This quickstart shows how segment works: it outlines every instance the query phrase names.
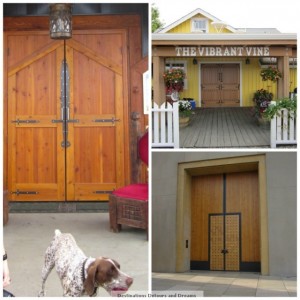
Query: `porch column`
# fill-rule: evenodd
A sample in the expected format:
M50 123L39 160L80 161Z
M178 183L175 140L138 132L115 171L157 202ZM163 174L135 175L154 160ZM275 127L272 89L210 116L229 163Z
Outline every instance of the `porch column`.
M165 69L164 58L162 57L157 56L153 56L152 58L153 64L153 99L156 104L160 105L165 102L166 99L164 82L163 75Z
M285 55L286 56L278 57L278 68L281 73L282 73L282 78L278 80L277 87L277 92L278 98L287 97L289 97L289 87L290 83L289 66L289 56Z

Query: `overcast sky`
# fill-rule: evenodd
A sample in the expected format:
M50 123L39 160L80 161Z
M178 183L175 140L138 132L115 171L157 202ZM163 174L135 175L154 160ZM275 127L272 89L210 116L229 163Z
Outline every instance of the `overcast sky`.
M298 0L250 0L246 1L240 0L171 0L154 0L153 3L159 8L160 18L166 25L168 25L196 9L199 8L209 13L219 19L236 28L277 28L279 31L287 33L298 32L298 28L300 27L300 5Z

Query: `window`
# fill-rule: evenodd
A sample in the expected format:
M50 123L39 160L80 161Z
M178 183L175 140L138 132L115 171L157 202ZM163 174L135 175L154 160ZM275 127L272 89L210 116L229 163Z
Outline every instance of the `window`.
M208 23L207 19L201 18L195 18L191 20L191 31L194 32L199 32L208 33Z
M167 60L165 64L165 69L166 71L170 69L182 69L185 73L187 77L187 62L185 61L169 61ZM188 82L186 77L184 80L184 88L182 89L186 90L188 87Z

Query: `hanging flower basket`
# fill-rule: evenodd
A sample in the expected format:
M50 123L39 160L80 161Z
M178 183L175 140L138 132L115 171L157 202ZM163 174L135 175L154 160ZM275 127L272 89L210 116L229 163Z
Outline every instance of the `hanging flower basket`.
M269 80L273 82L275 82L279 79L282 78L282 75L280 71L276 68L269 66L268 68L264 69L260 72L260 75L263 81L265 81Z
M166 87L166 91L167 93L171 93L173 91L181 92L183 90L184 84L185 74L183 70L181 69L171 69L167 71L163 74L163 75Z
M260 125L264 125L268 126L268 122L266 118L264 118L264 113L265 111L269 106L273 98L273 94L268 91L264 89L259 89L261 90L257 90L254 94L253 100L255 104L254 107L254 116L257 121L258 124Z

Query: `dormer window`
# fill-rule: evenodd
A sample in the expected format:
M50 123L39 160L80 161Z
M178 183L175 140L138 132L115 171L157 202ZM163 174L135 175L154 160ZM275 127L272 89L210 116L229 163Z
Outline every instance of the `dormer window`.
M196 32L200 33L200 32L204 33L208 33L208 20L204 18L195 18L191 19L191 32Z

